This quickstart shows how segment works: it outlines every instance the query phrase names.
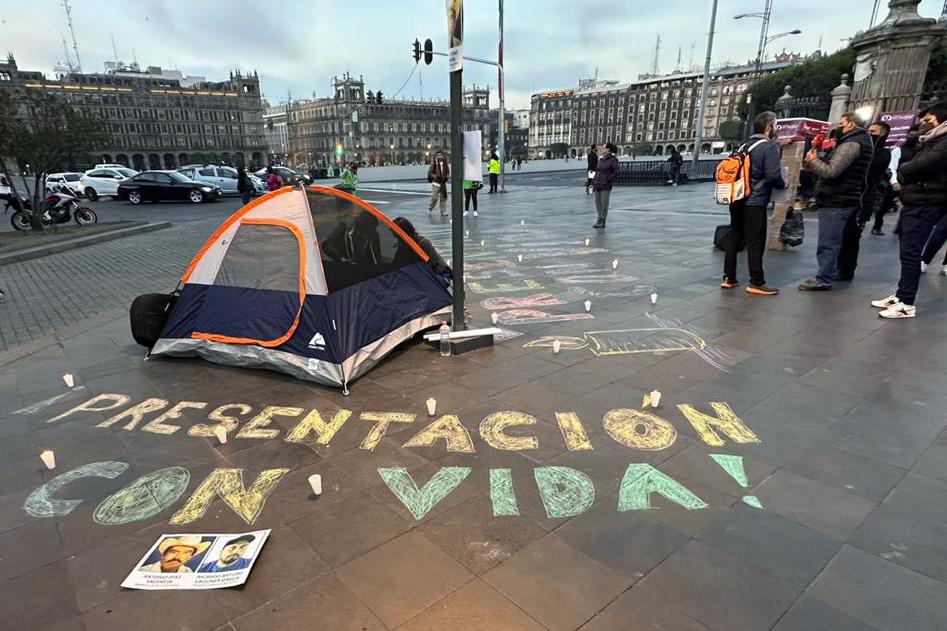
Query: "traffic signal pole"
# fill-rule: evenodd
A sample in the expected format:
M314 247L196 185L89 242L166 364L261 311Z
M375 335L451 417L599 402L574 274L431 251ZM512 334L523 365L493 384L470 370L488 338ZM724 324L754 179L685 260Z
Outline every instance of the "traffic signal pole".
M464 306L465 302L464 271L464 251L463 191L462 186L464 168L463 163L462 103L463 98L462 77L462 70L457 70L449 73L450 80L451 178L452 254L451 264L453 277L453 332L465 330Z

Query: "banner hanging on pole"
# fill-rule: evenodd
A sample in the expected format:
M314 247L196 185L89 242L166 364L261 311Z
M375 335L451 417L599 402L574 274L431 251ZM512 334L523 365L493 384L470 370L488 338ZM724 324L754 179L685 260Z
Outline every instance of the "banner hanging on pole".
M463 63L463 0L446 0L449 39L448 50L449 72L462 71Z

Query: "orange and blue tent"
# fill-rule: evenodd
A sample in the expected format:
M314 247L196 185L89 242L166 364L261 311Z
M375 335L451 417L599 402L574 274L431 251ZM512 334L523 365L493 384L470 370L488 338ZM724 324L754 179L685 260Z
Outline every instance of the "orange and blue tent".
M277 189L255 200L228 218L201 247L182 277L183 289L151 354L155 356L195 356L224 365L277 370L299 378L345 389L401 343L423 330L436 326L450 313L451 297L442 279L427 264L428 256L409 236L371 204L338 189L314 186Z

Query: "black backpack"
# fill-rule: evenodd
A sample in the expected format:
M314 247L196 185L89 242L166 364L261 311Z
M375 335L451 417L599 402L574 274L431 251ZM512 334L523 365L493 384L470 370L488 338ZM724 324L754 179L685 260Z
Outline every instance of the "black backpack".
M141 295L135 298L131 305L129 314L132 335L136 343L146 347L150 350L160 338L167 321L179 295L177 290L169 294L154 293Z

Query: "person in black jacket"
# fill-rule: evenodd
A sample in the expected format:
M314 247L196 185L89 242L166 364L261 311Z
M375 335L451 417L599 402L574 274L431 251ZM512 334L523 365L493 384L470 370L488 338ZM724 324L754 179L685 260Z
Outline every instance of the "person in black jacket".
M823 291L831 289L836 275L845 226L861 205L866 185L867 174L873 155L873 147L869 133L861 126L855 113L846 113L840 120L838 128L840 134L838 142L825 161L820 159L815 149L811 149L805 158L806 168L819 177L816 190L816 204L818 211L819 233L817 250L818 270L817 274L799 286L800 291Z
M599 159L596 145L592 144L587 154L587 165L588 175L585 189L587 194L591 194L591 188L595 171L596 171Z
M670 155L667 160L669 167L669 179L667 183L676 186L678 185L679 177L682 165L683 165L683 158L676 148L672 146L670 149Z
M605 143L603 154L597 165L596 174L592 183L598 219L593 228L605 228L612 183L617 179L619 172L619 162L616 156L617 148L613 143Z
M887 171L891 156L890 152L885 146L890 128L887 123L879 122L869 126L869 133L872 141L873 153L866 177L866 186L860 210L849 218L845 226L838 261L838 273L834 280L852 281L856 270L860 246L860 240L866 223L873 213L881 213L881 222L883 222L883 211L879 209L883 192L882 188L888 181ZM881 230L873 228L871 233L879 235ZM881 223L876 219L876 225Z
M253 185L242 165L237 168L237 189L241 196L241 201L244 206L249 203L253 189Z
M921 271L922 251L934 228L947 212L947 101L932 106L921 113L919 131L919 149L906 162L903 158L898 169L898 180L901 186L901 200L903 204L900 220L900 251L901 271L897 292L885 299L873 301L872 306L882 309L879 316L889 319L912 318L916 316L915 303Z

